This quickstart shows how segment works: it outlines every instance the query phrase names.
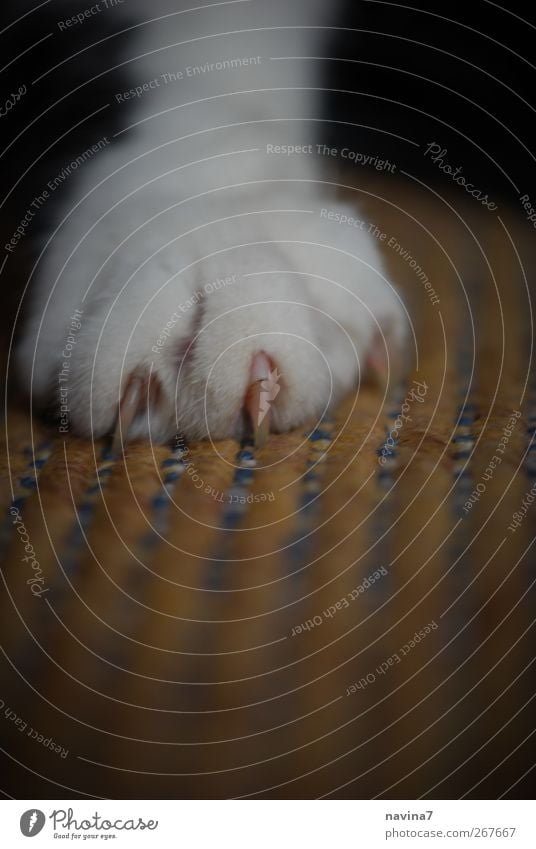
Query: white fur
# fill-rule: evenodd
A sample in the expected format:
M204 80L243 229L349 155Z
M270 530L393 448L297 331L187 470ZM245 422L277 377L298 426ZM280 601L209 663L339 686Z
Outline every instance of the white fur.
M337 201L325 159L313 152L287 156L267 153L267 145L317 145L315 120L321 117L317 91L322 61L271 57L321 55L329 4L322 0L255 0L161 16L195 6L195 2L130 2L119 9L138 7L140 19L162 18L138 28L129 63L132 87L157 79L161 83L136 99L132 125L112 147L96 155L79 175L72 203L45 252L17 360L22 377L40 403L58 399L58 377L66 361L63 355L74 310L82 311L63 386L71 424L79 434L99 436L114 427L120 395L130 374L157 373L163 391L158 403L136 420L129 435L166 439L179 429L189 438L219 438L234 434L255 352L265 350L281 372L281 390L275 406L274 426L281 431L300 424L356 385L378 325L394 344L402 344L405 328L402 305L384 275L375 242L367 232L323 218L322 208L356 217L356 210ZM187 76L186 68L246 57L262 57L259 64ZM182 80L164 84L161 74L183 72ZM206 284L231 279L209 295ZM206 292L199 304L186 305L197 292ZM182 353L195 337L189 355L181 362ZM171 334L159 345L164 329Z

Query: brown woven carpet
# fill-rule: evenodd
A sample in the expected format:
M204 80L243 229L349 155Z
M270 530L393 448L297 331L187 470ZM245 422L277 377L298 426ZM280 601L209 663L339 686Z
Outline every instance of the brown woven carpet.
M391 180L348 191L363 204L367 221L378 226L390 274L404 292L413 322L415 370L405 385L391 387L388 400L378 388L364 387L324 421L287 435L273 436L259 456L233 442L191 445L186 458L171 446L130 445L121 461L107 459L104 446L58 435L14 403L7 408L1 498L5 511L0 712L4 791L14 796L40 798L93 797L466 797L526 796L534 776L534 602L535 452L530 452L536 419L536 393L531 378L531 286L534 266L533 229L518 210L488 211L459 192L446 198L415 184Z

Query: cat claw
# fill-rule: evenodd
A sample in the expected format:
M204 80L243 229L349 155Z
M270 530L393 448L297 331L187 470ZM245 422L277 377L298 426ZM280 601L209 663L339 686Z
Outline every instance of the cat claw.
M152 374L147 377L133 373L128 380L120 401L115 432L112 444L112 453L120 454L123 446L129 439L129 432L131 431L134 420L144 416L148 417L147 432L151 433L151 415L156 415L161 401L161 385L156 375Z
M261 404L263 392L262 385L263 381L258 380L249 387L245 404L245 409L251 423L253 443L256 449L262 449L266 443L270 430L270 421L271 415L269 410L261 419Z
M271 427L271 405L280 390L278 382L279 375L266 354L260 352L255 355L252 364L250 374L250 384L246 394L244 409L251 425L253 442L256 449L262 449L269 435Z
M119 455L122 451L123 444L127 441L130 428L134 419L138 413L143 401L143 381L138 376L131 376L127 382L126 387L119 404L118 416L111 449L113 454Z
M260 449L264 446L271 430L272 416L271 404L280 392L279 379L280 375L267 355L262 352L254 356L250 371L248 388L246 393L243 407L245 419L249 427L255 448ZM133 423L142 416L155 412L160 397L160 383L154 374L147 380L144 376L134 373L128 379L120 400L115 429L112 439L111 452L117 456L121 455L124 445L132 437ZM148 426L150 432L150 422Z

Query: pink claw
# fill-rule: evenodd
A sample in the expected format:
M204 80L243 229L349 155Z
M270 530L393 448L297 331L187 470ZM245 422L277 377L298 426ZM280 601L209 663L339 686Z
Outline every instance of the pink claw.
M117 422L112 444L112 451L115 455L120 453L124 443L128 442L129 432L134 419L148 410L153 405L157 404L160 393L160 384L154 375L148 380L136 374L132 374L128 380L119 404Z
M259 449L263 447L270 432L271 418L271 406L280 391L279 381L280 375L268 356L263 352L258 352L253 359L250 372L250 384L245 399L244 408L251 422L255 447Z

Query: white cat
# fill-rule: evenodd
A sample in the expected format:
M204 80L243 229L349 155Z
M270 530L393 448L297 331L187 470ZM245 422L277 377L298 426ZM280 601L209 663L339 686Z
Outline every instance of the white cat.
M100 9L100 14L138 17L129 56L117 58L128 66L132 87L113 96L116 104L134 104L126 129L80 168L71 203L41 258L25 331L17 352L19 372L37 402L57 407L65 429L96 438L115 428L120 402L125 415L123 437L165 440L179 430L188 438L238 436L240 417L249 386L277 369L279 389L271 414L271 429L285 431L319 415L361 380L370 350L379 340L393 361L404 345L406 322L403 304L385 276L375 242L353 207L340 203L328 167L331 157L317 147L323 60L335 6L323 0L240 0L216 3L124 0L124 4Z

